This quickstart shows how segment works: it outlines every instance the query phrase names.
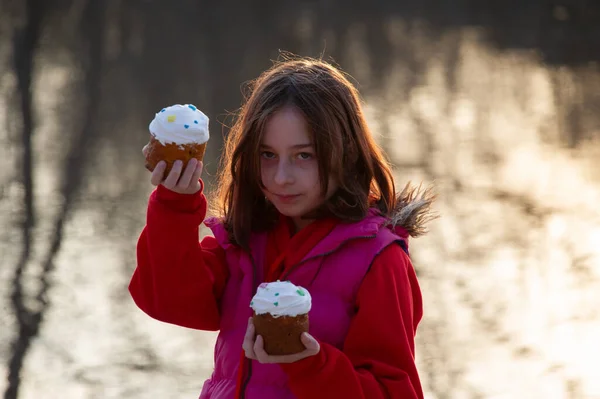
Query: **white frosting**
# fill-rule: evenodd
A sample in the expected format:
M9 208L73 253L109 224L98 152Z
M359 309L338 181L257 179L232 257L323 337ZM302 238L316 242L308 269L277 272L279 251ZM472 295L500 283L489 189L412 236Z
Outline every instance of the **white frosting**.
M149 126L150 133L162 144L173 143L181 145L194 143L201 144L206 143L209 139L209 118L193 105L189 104L182 105L176 104L163 109L157 113Z
M274 317L287 316L296 316L309 313L311 306L311 297L309 293L306 289L295 285L288 281L275 281L277 282L264 283L259 286L255 295L250 305L256 314L263 314L268 313Z

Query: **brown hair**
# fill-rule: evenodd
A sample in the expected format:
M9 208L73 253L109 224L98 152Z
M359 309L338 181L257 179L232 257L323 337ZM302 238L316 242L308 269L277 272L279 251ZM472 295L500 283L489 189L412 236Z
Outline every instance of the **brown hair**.
M226 139L215 204L229 233L231 241L247 249L250 232L269 230L277 220L277 211L266 200L261 188L259 149L267 122L275 112L286 106L294 106L304 115L311 133L317 159L322 193L326 194L329 177L333 177L339 184L337 191L318 209L306 217L310 218L331 215L348 222L360 220L366 216L370 207L375 207L384 215L389 215L396 205L395 188L390 166L373 137L365 120L358 91L343 72L325 61L306 58L287 58L276 63L250 84L250 94L245 96L243 105L237 118Z

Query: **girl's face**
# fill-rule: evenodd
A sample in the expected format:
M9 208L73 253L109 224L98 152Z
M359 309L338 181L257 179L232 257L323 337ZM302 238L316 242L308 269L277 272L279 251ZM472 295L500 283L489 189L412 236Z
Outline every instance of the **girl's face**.
M306 122L302 114L295 107L286 107L276 112L268 121L261 145L260 155L261 159L261 177L264 188L263 192L266 197L277 209L280 213L292 218L298 231L311 221L300 218L318 207L335 192L337 186L330 178L327 195L322 196L316 155Z

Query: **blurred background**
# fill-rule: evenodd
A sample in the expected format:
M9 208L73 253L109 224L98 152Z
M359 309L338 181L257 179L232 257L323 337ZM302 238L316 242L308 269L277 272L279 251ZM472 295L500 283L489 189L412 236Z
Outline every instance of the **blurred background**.
M212 369L214 334L189 330L153 321L134 306L126 288L135 264L135 241L145 222L146 201L152 189L140 149L148 139L148 123L161 107L175 103L193 103L211 117L211 135L204 176L211 190L224 136L241 99L243 83L254 78L285 51L332 60L353 76L363 96L370 125L391 158L400 187L408 180L436 183L440 198L436 207L442 218L434 222L429 235L411 242L424 296L426 313L418 332L417 360L427 399L509 398L580 399L600 398L600 86L600 3L596 0L534 0L306 1L0 0L0 389L4 399L195 398Z

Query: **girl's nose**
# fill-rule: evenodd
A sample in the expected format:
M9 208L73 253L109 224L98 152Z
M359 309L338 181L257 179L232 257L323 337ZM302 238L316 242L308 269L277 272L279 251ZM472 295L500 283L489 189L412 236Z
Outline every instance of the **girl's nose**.
M274 180L276 184L281 185L289 184L293 182L293 175L291 170L291 166L285 160L279 161L279 163L275 172Z

